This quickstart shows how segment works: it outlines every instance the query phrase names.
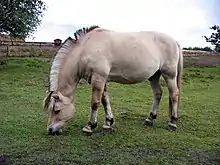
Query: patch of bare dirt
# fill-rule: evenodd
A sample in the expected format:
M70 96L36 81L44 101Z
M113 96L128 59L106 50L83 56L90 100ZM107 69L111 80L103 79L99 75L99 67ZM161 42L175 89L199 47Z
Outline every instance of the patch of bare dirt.
M24 154L18 154L16 155L0 155L0 165L9 165L17 159L23 159L28 157L28 155Z
M9 165L10 164L9 161L9 157L5 155L0 155L0 165Z
M189 162L193 163L191 164L204 165L220 165L220 150L216 150L218 151L207 151L198 153L189 158Z

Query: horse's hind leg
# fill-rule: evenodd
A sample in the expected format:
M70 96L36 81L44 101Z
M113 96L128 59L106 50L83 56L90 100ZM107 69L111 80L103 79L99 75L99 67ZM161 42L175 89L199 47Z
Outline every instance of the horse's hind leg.
M168 124L168 128L171 130L176 130L177 126L178 112L178 106L179 98L178 100L179 94L179 90L177 84L177 80L176 75L174 78L170 78L164 77L165 80L167 84L169 92L169 101L170 115L171 119L169 123Z
M103 125L103 129L107 130L112 129L111 126L113 125L114 121L113 114L111 110L109 95L108 95L106 83L105 85L104 90L102 94L102 98L101 101L105 111L105 120Z
M161 75L161 73L162 72L158 71L149 79L151 87L153 92L154 98L152 109L152 113L151 111L149 116L145 121L145 125L151 126L153 125L153 121L156 119L158 110L159 110L159 106L162 95L163 92L161 87L159 83Z

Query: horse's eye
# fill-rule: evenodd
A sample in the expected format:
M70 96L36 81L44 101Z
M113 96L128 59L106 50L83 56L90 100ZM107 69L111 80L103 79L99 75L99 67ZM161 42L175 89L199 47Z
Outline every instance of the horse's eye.
M55 112L54 110L55 114L59 114L60 112L60 110L56 110Z

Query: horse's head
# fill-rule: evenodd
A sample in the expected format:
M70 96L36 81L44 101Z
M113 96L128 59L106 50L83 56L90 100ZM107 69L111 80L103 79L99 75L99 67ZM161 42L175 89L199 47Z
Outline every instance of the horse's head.
M56 92L49 92L49 93L44 99L44 108L48 113L49 114L48 127L47 126L48 133L52 135L61 133L63 128L69 120L70 119L73 117L75 110L74 104L66 97L64 96L59 92L55 93Z

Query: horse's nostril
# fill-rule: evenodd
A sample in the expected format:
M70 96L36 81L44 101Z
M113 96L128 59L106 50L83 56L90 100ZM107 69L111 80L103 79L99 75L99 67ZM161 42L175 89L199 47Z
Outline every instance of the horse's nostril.
M54 133L52 128L49 128L48 130L48 134L52 135L56 134Z
M60 131L58 130L54 132L56 135L60 135Z
M52 128L49 128L48 131L50 133L52 133Z

